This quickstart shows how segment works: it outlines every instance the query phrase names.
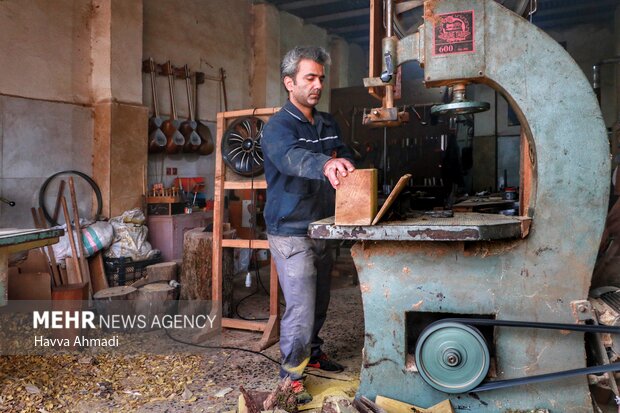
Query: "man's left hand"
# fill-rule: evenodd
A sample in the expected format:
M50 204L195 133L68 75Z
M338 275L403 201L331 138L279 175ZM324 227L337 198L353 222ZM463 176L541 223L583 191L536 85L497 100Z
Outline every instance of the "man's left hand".
M332 158L325 163L323 167L323 173L327 178L334 189L336 189L340 183L338 179L338 174L344 177L349 173L353 172L355 169L354 165L346 158Z

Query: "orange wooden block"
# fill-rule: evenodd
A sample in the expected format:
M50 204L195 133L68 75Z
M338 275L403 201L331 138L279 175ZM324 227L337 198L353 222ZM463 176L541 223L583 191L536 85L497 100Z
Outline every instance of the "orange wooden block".
M357 169L345 177L339 177L340 184L336 192L335 225L370 225L377 212L377 169Z

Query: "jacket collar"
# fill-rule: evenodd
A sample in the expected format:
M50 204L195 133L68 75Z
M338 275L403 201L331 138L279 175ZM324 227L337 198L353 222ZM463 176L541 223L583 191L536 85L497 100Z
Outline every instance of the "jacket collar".
M296 119L301 122L309 123L308 119L305 116L291 101L287 99L287 101L283 108L288 114ZM313 116L315 120L315 124L321 123L327 126L331 126L331 121L323 116L320 112L313 108Z

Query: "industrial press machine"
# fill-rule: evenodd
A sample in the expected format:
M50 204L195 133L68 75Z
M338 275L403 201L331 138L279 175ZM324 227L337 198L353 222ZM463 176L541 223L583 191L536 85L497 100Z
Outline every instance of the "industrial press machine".
M542 409L554 412L585 412L593 410L585 374L545 381L527 380L537 376L586 367L584 332L561 328L558 324L579 325L592 318L587 297L608 203L610 160L605 128L596 98L583 72L559 44L529 22L492 0L427 0L424 4L424 23L417 32L401 38L392 35L392 0L373 3L374 28L382 25L386 30L381 41L381 67L365 82L382 100L382 106L371 111L366 121L380 125L399 124L403 115L394 106L392 95L397 69L407 61L418 61L423 68L426 87L451 86L455 100L436 108L436 112L457 115L485 109L484 103L467 101L466 84L483 83L500 92L515 110L521 124L524 143L522 147L520 209L518 216L455 212L453 217L420 216L369 226L337 226L327 219L310 225L309 235L316 238L357 240L352 251L362 290L365 324L365 345L359 393L371 398L381 395L421 406L430 406L449 398L456 412L489 412ZM492 386L510 379L523 379L505 386ZM550 329L538 323L549 323Z

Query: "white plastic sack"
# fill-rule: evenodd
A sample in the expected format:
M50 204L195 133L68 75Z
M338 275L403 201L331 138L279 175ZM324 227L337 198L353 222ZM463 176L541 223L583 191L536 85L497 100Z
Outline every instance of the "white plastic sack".
M88 257L100 250L107 248L111 243L113 239L113 229L112 225L104 221L98 221L89 225L85 222L81 222L82 240L84 246L85 256ZM52 245L55 257L58 261L72 256L72 252L69 239L68 232L65 225L54 228L61 228L65 230L65 234L59 238L59 242ZM73 231L75 245L78 247L77 232Z
M152 257L158 253L158 250L153 250L149 242L146 240L148 232L148 228L143 224L146 220L143 212L139 209L125 211L122 215L110 219L110 223L114 230L114 240L112 244L105 253L105 257L112 258L130 257L135 261L144 260Z

